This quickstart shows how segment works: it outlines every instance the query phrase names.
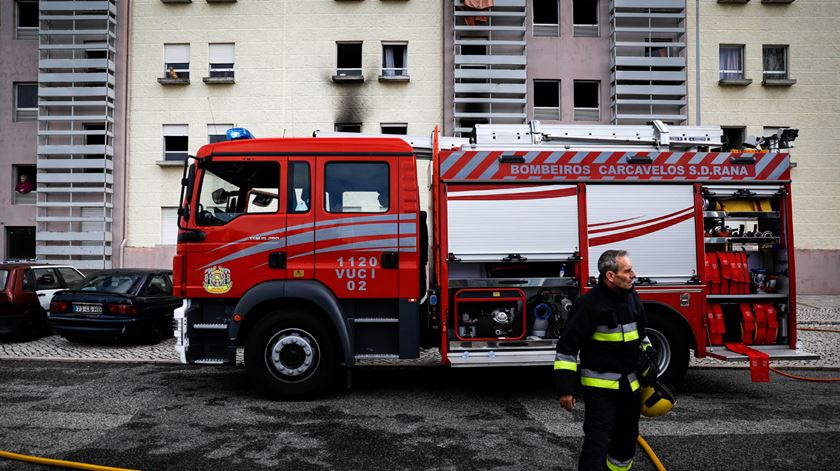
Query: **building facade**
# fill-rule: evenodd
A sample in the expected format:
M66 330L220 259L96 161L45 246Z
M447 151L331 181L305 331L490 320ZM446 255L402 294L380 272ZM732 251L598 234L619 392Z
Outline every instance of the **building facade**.
M129 132L130 167L128 240L124 250L128 266L169 266L175 250L176 235L175 214L184 159L206 143L220 140L229 127L246 127L257 137L310 136L315 130L428 135L442 119L442 83L441 8L423 2L379 0L349 1L332 0L294 1L145 0L133 2Z
M0 203L9 211L2 221L4 225L3 259L36 259L42 262L65 263L84 269L110 268L120 263L114 249L122 239L123 230L124 148L125 50L129 2L114 0L88 1L84 2L5 0L0 5L0 15L12 21L1 21L0 38L4 44L3 65L3 109L0 113L4 172L11 176L12 182L0 191Z
M840 3L832 0L720 0L691 2L688 9L689 77L690 124L721 125L735 145L749 136L771 136L779 127L791 127L800 130L790 155L797 166L792 170L793 188L793 209L797 286L800 293L839 293L837 281L840 272L840 117L840 57L835 49L840 39L836 26L840 13ZM695 53L699 23L699 55Z

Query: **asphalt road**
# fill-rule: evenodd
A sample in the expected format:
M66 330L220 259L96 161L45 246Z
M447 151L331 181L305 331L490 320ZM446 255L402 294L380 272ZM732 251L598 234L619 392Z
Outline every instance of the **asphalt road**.
M376 469L574 469L582 437L583 407L571 414L561 410L552 390L550 371L546 368L458 370L436 367L358 367L352 389L327 398L305 402L274 402L251 390L243 369L157 364L76 363L4 360L0 362L0 450L104 465L149 470ZM661 419L643 419L640 430L668 470L747 470L836 469L840 456L840 383L804 383L773 375L771 383L750 383L746 369L690 369L673 413ZM0 470L39 470L39 466L0 459ZM636 470L653 470L653 466L639 449ZM801 371L808 376L840 376L839 370Z

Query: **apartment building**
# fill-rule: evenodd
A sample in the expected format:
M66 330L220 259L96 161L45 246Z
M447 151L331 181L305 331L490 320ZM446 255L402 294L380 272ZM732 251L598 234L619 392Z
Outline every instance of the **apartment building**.
M316 130L371 133L428 134L442 119L442 8L427 2L383 0L238 1L234 0L140 0L133 2L130 94L128 239L124 250L128 266L170 266L176 243L176 208L184 159L202 145L225 138L225 131L232 126L248 128L256 137L309 136Z
M840 13L840 3L832 0L718 0L691 2L688 9L689 81L690 124L721 124L732 142L738 146L748 136L770 136L780 127L795 127L800 131L790 154L797 167L793 169L793 212L797 279L799 293L840 293L836 280L840 275L840 160L840 59L835 48L840 39L836 26ZM696 47L699 23L699 55Z
M119 262L115 248L123 238L122 197L125 153L123 135L125 82L125 47L129 1L105 0L74 2L50 0L1 0L0 5L0 40L4 54L0 56L2 92L0 96L0 169L9 179L0 191L0 203L3 207L2 259L36 259L43 262L68 263L84 269L109 268Z
M608 124L637 124L656 119L675 124L685 124L687 117L686 0L455 0L445 3L446 44L444 130L463 136L477 123L516 124L535 119L551 123Z

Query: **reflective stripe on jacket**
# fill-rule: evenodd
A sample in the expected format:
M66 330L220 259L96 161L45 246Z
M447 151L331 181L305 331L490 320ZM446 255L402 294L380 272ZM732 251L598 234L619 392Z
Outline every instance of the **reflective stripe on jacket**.
M576 300L563 333L558 341L554 367L558 395L574 394L578 390L578 368L580 372L580 382L583 386L618 390L623 377L634 391L640 387L635 375L641 351L651 347L646 335L646 319L641 301L634 289L623 293L614 292L601 281L597 286ZM580 368L577 361L578 355Z

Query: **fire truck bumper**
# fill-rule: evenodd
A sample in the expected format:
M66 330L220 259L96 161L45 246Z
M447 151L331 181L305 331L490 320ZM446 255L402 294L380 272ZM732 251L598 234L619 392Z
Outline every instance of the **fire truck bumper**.
M188 363L187 358L187 350L189 345L189 341L187 329L187 322L186 313L190 305L190 300L185 299L180 307L174 310L173 322L174 334L176 340L175 345L175 349L178 354L180 362L185 364Z

